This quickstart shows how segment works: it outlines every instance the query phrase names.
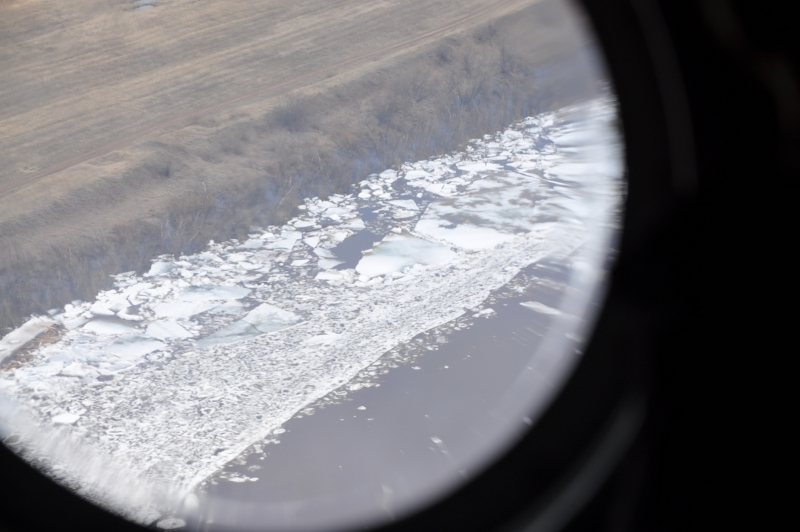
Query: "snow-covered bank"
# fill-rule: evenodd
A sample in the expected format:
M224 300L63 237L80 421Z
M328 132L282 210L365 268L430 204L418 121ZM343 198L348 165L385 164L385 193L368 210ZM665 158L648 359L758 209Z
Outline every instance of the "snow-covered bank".
M8 399L0 417L14 447L87 496L143 523L175 507L192 488L256 441L281 432L281 425L304 407L348 383L391 348L468 312L478 313L491 291L504 285L524 267L546 256L569 253L590 239L609 239L620 199L621 158L612 102L598 100L583 106L530 118L498 135L474 142L468 151L416 163L366 178L352 195L307 200L303 215L282 226L253 230L247 241L211 244L206 252L178 258L160 257L145 276L117 275L115 289L100 293L94 303L78 302L24 327L32 329L47 318L64 329L59 341L36 348L23 362L0 373L0 389ZM352 269L343 269L338 245L364 229L381 238ZM3 339L4 344L30 337L19 329ZM119 478L138 479L121 486Z

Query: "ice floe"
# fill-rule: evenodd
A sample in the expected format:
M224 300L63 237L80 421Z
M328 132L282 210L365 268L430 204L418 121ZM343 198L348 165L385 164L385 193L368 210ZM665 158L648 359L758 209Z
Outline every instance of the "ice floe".
M0 342L0 361L11 355L18 349L45 331L55 323L53 320L45 316L38 316L32 318L20 327L5 335Z
M177 322L168 320L153 321L147 326L145 334L147 336L163 340L174 338L189 338L194 335Z
M360 260L355 269L359 273L368 277L372 277L390 274L415 265L440 265L448 262L456 257L456 253L447 246L407 234L399 234L390 233L367 255Z

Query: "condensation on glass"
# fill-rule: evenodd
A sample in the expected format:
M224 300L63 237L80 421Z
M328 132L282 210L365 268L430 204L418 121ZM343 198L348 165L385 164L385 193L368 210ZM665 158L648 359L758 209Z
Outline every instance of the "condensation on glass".
M208 85L194 101L182 87L201 83L187 69L162 89L171 97L167 112L143 97L141 120L129 127L108 107L109 128L99 131L77 111L75 147L52 144L25 154L25 135L37 133L14 117L67 105L58 95L82 87L73 74L53 63L38 66L67 81L45 94L14 95L12 88L27 83L20 65L7 56L10 87L0 100L8 153L43 157L25 173L12 163L0 182L0 201L16 198L26 174L55 184L77 182L101 166L110 170L78 192L102 191L103 179L138 179L161 194L165 181L207 192L196 208L206 223L248 228L215 241L177 215L176 203L154 196L151 215L158 230L131 241L142 248L136 268L114 270L112 280L88 294L77 290L94 269L108 266L95 255L119 253L118 265L131 263L119 246L73 248L83 261L66 276L55 262L52 275L70 286L52 285L57 302L50 311L30 306L34 293L4 299L7 323L0 345L0 435L4 444L65 486L130 520L164 529L327 529L397 520L471 480L531 428L578 363L602 298L624 201L623 148L614 93L603 72L601 55L580 13L567 2L461 2L460 11L414 14L404 1L363 24L385 24L385 43L365 30L377 48L328 57L315 42L296 53L311 74L283 69L273 82L246 68L256 52L236 41L250 29L241 21L212 27L187 13L195 4L149 0L60 15L68 24L96 24L99 36L113 28L126 33L126 47L144 47L163 17L180 17L218 39L235 41L224 58L242 85ZM145 61L120 47L114 59L90 49L131 90L157 90L158 80L191 62L165 59L139 77L127 79L123 60ZM237 197L222 185L209 194L215 174L262 165L267 193ZM4 263L0 282L40 275L46 262L34 253ZM364 14L344 7L328 15L331 39L361 41L337 25L337 15L356 28ZM164 253L184 230L203 235L203 243ZM275 24L275 33L305 22L301 12ZM165 40L156 47L165 55L190 52ZM386 22L402 11L406 34ZM102 228L77 228L100 243ZM153 185L130 168L161 175ZM69 150L86 154L77 166L68 161ZM16 234L11 218L3 221L9 240ZM23 13L26 2L0 7ZM337 127L343 108L351 123ZM213 140L218 150L195 152ZM280 51L280 39L263 49Z

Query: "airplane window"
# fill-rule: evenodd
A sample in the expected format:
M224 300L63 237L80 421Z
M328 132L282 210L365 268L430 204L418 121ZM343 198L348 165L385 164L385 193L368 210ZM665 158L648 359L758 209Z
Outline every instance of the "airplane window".
M166 530L309 530L372 526L402 518L468 482L532 428L578 363L604 296L625 200L623 141L618 125L616 96L604 70L602 55L579 8L567 0L265 2L164 0L18 0L0 3L0 132L0 245L0 436L4 445L56 481L94 503L133 522Z

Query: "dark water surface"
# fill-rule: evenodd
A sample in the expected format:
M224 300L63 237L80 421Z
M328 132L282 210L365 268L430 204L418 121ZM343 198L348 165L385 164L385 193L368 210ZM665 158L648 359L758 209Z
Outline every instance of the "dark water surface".
M375 233L366 228L345 239L331 250L338 259L345 261L334 268L339 270L348 269L354 269L363 257L363 251L371 249L384 237Z

